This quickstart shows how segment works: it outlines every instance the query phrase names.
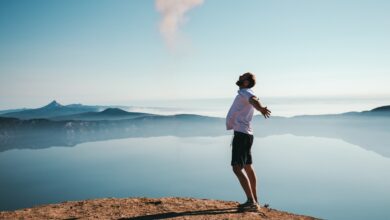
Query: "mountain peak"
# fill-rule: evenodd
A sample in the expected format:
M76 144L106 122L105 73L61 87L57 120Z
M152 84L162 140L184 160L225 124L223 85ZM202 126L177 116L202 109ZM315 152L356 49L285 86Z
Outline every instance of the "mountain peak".
M388 106L383 106L372 109L371 112L390 112L390 105L386 105Z
M49 105L44 106L44 108L53 108L62 107L62 105L55 100L53 100L53 101L48 104Z
M104 110L100 113L109 114L127 114L128 112L123 110L119 108L108 108Z

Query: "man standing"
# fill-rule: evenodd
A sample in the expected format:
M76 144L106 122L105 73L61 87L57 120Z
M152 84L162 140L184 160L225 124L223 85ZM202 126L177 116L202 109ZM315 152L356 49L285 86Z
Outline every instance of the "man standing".
M239 80L235 83L239 88L238 93L226 117L226 126L227 130L234 130L234 135L232 143L232 158L231 163L233 170L239 181L247 197L247 201L244 203L239 205L239 208L251 210L259 210L260 206L258 201L256 187L256 176L252 164L251 148L253 141L253 131L251 125L251 121L254 113L254 109L258 110L265 118L269 118L271 111L261 105L258 98L256 97L251 89L256 83L255 75L249 72L239 76Z

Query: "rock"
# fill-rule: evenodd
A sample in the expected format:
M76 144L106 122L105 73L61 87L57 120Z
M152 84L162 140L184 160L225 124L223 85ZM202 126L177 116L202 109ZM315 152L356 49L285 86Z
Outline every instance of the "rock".
M242 212L237 209L238 202L215 200L173 197L158 198L142 198L107 198L77 201L67 201L62 203L47 205L36 206L31 208L12 211L4 211L0 212L0 219L70 219L74 218L81 219L109 219L132 219L136 220L145 219L265 219L269 220L276 219L280 220L285 219L310 220L316 218L308 216L294 214L264 207L259 211L253 212Z

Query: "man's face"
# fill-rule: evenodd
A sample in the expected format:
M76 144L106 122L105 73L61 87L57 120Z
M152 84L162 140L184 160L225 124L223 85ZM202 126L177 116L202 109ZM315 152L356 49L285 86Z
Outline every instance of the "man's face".
M239 76L239 80L236 83L237 86L245 88L248 87L249 83L248 77L249 79L250 75L248 74L244 74Z

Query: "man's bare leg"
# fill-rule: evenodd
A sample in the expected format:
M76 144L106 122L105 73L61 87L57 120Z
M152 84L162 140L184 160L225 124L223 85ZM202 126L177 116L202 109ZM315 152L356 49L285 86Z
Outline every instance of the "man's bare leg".
M257 180L256 179L256 175L252 166L252 165L249 164L244 166L244 169L248 177L250 185L250 188L253 195L254 200L258 203L259 203L257 196L257 189L256 184Z
M237 177L248 199L253 200L251 201L256 201L254 197L253 196L250 185L250 181L246 175L244 169L239 165L233 165L233 170Z

